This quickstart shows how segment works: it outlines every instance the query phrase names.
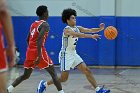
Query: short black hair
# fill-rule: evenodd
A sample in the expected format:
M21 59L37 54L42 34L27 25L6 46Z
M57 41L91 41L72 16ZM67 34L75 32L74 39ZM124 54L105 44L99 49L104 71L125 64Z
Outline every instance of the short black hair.
M64 9L62 13L62 19L63 23L67 23L67 20L69 20L71 15L77 16L77 14L75 10L70 8L66 8L68 9Z
M36 10L36 12L37 16L41 17L45 12L49 13L48 12L47 6L43 5L39 6Z

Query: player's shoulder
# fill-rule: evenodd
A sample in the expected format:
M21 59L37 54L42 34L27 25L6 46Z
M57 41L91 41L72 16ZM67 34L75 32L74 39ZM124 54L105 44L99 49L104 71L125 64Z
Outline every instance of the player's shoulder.
M42 28L50 28L50 27L47 21L41 20L40 19L38 26L39 24L39 29Z
M72 31L73 30L69 28L65 28L64 30L64 34L68 33Z
M72 29L71 30L70 26L66 26L64 29L64 31L71 31Z
M46 26L49 26L48 22L43 20L39 20L39 22L37 19L36 21L31 24L34 24Z
M45 22L42 22L41 26L48 27L49 27L49 26L48 22L44 21Z
M43 28L48 29L45 31L49 31L50 29L50 27L48 23L49 22L43 21L41 25L40 24L39 29Z

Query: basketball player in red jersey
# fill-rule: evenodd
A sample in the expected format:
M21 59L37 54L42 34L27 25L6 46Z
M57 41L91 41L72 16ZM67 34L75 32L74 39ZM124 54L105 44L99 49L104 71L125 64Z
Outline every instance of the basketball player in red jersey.
M46 20L48 19L48 11L47 6L42 6L44 5L37 7L36 13L39 18L39 20L34 22L34 24L33 22L30 28L30 31L27 39L28 47L26 53L26 59L24 65L25 71L24 69L24 74L19 77L8 87L8 91L9 93L12 92L13 89L19 84L23 81L29 78L34 68L37 67L40 69L46 69L49 73L51 76L56 87L59 92L57 93L64 93L64 90L63 92L62 87L59 81L56 73L54 68L52 60L50 58L47 53L44 45L46 40L48 36L48 34L50 27ZM37 93L42 93L43 91L41 89L37 89ZM45 85L45 82L43 81L39 82L42 83L44 82Z
M7 79L7 69L8 69L6 57L6 53L4 47L2 33L2 28L6 39L6 41L8 46L6 50L7 50L7 53L9 58L10 64L9 66L12 67L14 64L14 60L15 60L14 56L15 52L15 46L13 34L13 28L12 24L11 17L7 8L6 1L4 0L0 0L0 93L7 93L6 89Z

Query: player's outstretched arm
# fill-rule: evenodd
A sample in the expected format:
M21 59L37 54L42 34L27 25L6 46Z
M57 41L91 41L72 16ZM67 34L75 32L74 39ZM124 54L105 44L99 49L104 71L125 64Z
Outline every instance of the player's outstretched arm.
M70 29L65 29L64 34L67 36L72 36L80 38L92 38L96 40L98 39L96 38L100 38L101 35L95 34L93 35L89 34L79 33L75 32Z
M87 32L92 33L96 33L102 31L104 29L105 25L106 24L102 23L100 24L100 28L85 28L81 26L78 27L80 31L81 32L86 33Z

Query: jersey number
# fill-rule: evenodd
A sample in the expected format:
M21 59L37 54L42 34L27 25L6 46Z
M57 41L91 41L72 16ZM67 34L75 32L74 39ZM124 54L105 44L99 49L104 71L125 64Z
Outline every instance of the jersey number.
M72 45L77 45L77 43L78 39L75 39L75 43Z
M31 32L31 33L32 39L35 32L35 27Z

